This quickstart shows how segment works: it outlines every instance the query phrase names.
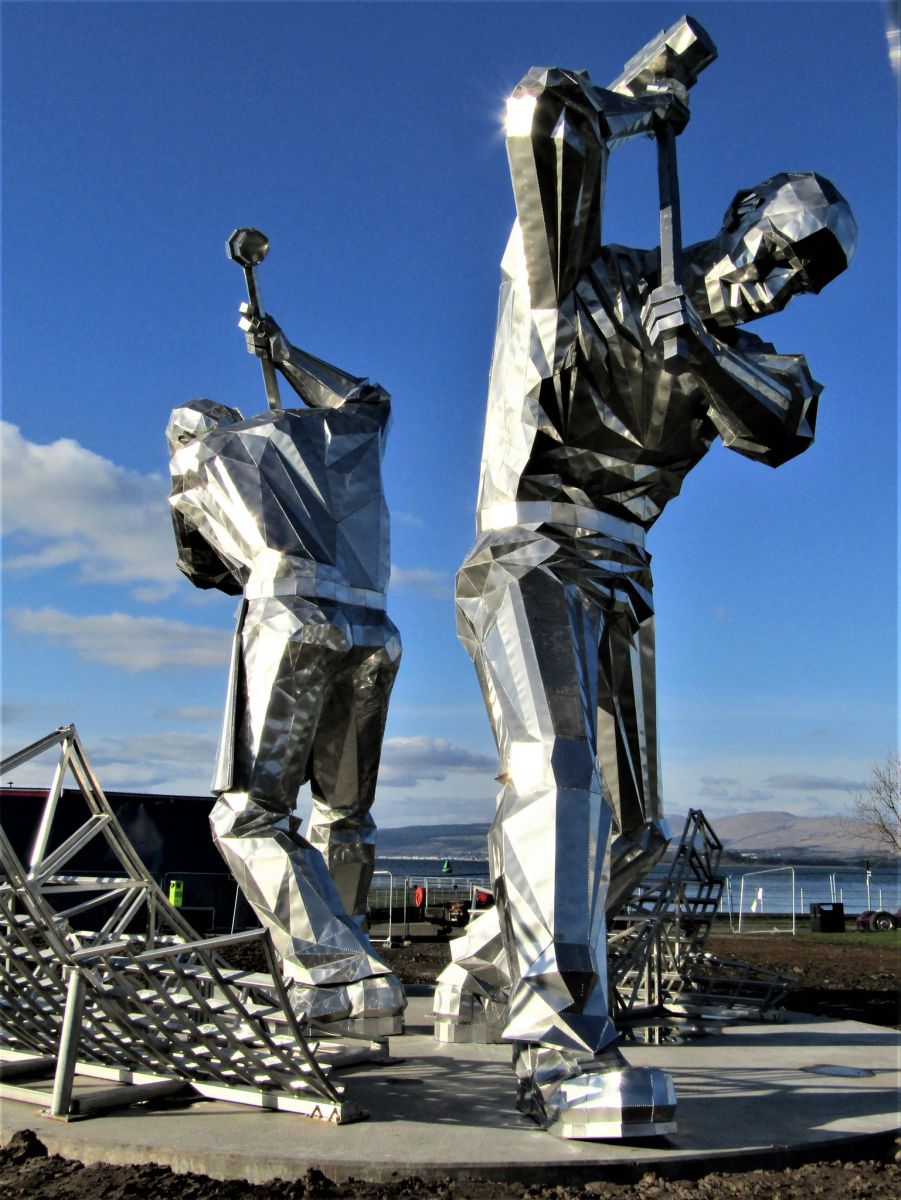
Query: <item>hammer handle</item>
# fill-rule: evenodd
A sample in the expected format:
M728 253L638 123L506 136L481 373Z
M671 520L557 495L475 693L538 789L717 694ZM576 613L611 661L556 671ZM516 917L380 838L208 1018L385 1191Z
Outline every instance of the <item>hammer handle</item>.
M268 353L260 359L267 400L270 410L278 411L282 410L278 381L274 365ZM257 318L264 317L264 313L260 291L253 266L242 266L244 273L250 307L252 315Z
M676 146L676 136L672 126L662 122L656 134L658 166L660 229L660 286L682 284L682 254L681 219Z

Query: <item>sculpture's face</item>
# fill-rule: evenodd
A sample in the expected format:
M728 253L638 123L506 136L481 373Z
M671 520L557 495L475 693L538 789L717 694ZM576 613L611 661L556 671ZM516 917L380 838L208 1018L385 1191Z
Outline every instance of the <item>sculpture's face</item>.
M855 249L857 229L848 204L827 180L813 174L801 175L779 175L756 188L738 193L726 214L723 229L715 242L716 258L706 274L705 284L712 317L721 325L735 325L781 310L795 294L817 292L846 267Z
M242 419L242 415L238 410L208 399L197 399L173 410L166 431L167 442L170 454L207 432L222 425L233 423Z

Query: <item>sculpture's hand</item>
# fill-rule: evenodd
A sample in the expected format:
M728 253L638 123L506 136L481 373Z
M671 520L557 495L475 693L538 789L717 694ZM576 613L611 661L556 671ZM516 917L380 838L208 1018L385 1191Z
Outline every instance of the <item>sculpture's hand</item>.
M699 315L681 287L676 284L655 288L644 303L641 315L642 323L652 344L662 342L664 362L669 373L680 374L698 364L714 352L713 340L705 328Z
M240 305L241 318L238 323L240 328L244 331L248 352L260 358L268 358L275 364L283 363L288 358L289 344L278 324L269 315L255 316L249 303L245 302Z
M653 102L654 121L657 126L665 124L671 126L676 134L682 133L690 118L690 111L688 105L688 88L676 79L659 79L649 86L644 93L645 102Z

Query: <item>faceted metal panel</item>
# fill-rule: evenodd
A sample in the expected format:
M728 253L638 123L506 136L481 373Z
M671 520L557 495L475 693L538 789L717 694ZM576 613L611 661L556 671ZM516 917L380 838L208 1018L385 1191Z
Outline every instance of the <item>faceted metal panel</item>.
M278 949L298 1010L322 1019L383 1017L403 1010L403 992L362 931L374 862L375 826L371 813L388 702L401 654L399 633L384 611L389 573L389 525L380 471L390 413L388 393L290 345L275 322L244 305L242 323L250 351L273 362L306 406L268 411L246 419L237 411L201 398L174 410L167 432L171 455L171 503L180 568L194 584L240 595L224 724L212 790L221 796L210 817L216 843ZM301 836L294 808L303 782L312 785L313 811L307 838Z
M638 1128L630 1094L661 1132L672 1116L671 1084L615 1063L606 976L606 920L664 851L669 836L662 815L656 725L654 614L646 534L718 435L730 449L776 467L812 443L819 386L801 355L783 354L738 326L780 308L796 293L818 290L847 265L857 233L849 207L831 184L817 175L784 174L738 194L715 238L681 250L674 136L688 123L687 90L716 55L712 40L686 17L634 57L610 89L597 88L583 71L536 67L523 78L508 102L506 140L517 213L503 261L478 498L477 539L457 578L458 633L475 664L500 757L498 810L490 835L490 859L512 982L503 1037L514 1042L523 1106L545 1124L579 1126ZM600 243L603 191L609 152L619 141L655 134L659 153L661 248L648 251Z

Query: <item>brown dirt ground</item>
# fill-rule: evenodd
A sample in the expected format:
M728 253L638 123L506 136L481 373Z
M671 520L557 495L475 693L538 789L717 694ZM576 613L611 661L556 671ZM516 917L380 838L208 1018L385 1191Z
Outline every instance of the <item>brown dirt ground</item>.
M295 1183L280 1181L260 1186L234 1181L224 1182L197 1175L179 1175L157 1165L131 1167L85 1166L49 1155L37 1134L29 1131L15 1136L0 1152L0 1200L95 1200L99 1194L106 1200L361 1200L517 1200L616 1200L628 1196L636 1200L809 1200L894 1200L901 1194L901 1150L881 1160L819 1162L790 1169L708 1174L694 1181L671 1181L649 1173L634 1184L619 1184L600 1180L573 1187L526 1186L496 1182L410 1179L384 1184L357 1183L335 1184L315 1171ZM898 942L874 937L872 943L826 938L715 934L709 943L712 953L779 969L798 978L799 986L788 1000L794 1010L854 1018L887 1025L898 1025ZM400 975L409 983L431 982L450 956L447 940L415 940L408 945L383 950Z

